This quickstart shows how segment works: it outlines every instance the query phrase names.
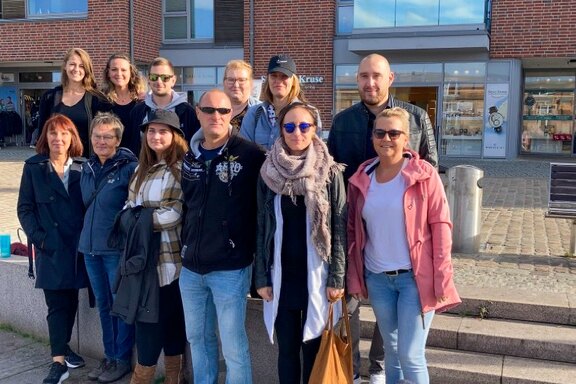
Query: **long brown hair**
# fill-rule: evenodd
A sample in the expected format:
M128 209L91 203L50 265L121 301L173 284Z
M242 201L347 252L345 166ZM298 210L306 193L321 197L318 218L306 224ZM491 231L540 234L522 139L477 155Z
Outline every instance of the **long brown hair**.
M109 76L109 72L112 60L119 59L125 60L129 64L130 72L130 79L128 83L128 88L132 100L138 100L140 95L146 91L146 83L139 74L137 68L126 54L120 53L115 53L109 57L103 75L105 82L103 89L104 94L113 102L117 101L117 96L114 85Z
M158 163L162 159L159 159L154 151L148 145L146 137L147 127L142 138L142 144L139 156L139 165L131 180L130 185L135 180L135 192L139 191L140 188L152 166ZM170 146L163 154L163 158L170 169L176 180L180 181L180 172L176 165L177 162L182 160L189 147L185 139L172 128L173 138Z
M80 138L77 129L71 119L64 115L56 113L52 115L46 122L41 130L41 134L36 145L36 153L48 156L50 155L50 150L48 142L48 135L50 131L58 129L64 129L71 133L71 143L67 153L71 157L77 157L82 155L83 151L83 146Z
M64 89L69 85L69 79L66 72L66 66L72 55L77 55L81 59L84 69L85 74L82 83L84 89L88 92L104 99L106 98L104 94L98 90L94 74L92 62L88 52L80 48L70 48L66 53L63 59L61 70L61 84Z

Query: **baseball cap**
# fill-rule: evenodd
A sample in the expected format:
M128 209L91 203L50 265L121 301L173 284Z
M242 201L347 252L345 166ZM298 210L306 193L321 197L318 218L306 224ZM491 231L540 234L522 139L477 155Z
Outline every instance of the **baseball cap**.
M294 60L290 56L286 55L278 55L272 57L269 62L268 69L268 74L275 72L280 72L288 76L296 75L296 66Z
M164 124L172 128L175 132L179 134L183 137L185 136L183 131L180 127L180 123L178 115L174 112L168 110L158 109L151 112L148 121L140 125L140 129L143 133L150 123L157 123Z

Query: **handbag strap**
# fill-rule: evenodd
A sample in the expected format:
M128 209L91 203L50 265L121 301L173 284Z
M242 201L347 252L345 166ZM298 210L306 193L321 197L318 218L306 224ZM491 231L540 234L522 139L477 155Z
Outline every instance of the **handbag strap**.
M347 308L347 303L345 297L345 295L342 295L342 299L341 297L343 309L342 310L342 316L344 319L344 326L346 333L346 335L350 343L351 337L351 332L350 327L349 316ZM340 335L343 336L342 333L342 327L340 327Z

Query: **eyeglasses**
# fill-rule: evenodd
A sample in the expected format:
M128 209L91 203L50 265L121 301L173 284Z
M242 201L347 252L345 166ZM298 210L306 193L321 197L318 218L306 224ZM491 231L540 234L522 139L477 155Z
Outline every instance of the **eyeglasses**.
M378 129L374 129L372 133L374 138L379 139L379 140L384 138L387 134L391 140L397 140L404 132L400 130L394 130L396 129L388 130Z
M305 122L302 122L298 124L291 122L292 123L287 123L283 124L283 128L288 134L292 134L295 130L297 126L298 127L301 133L306 133L310 127L314 126L314 124Z
M106 142L109 142L115 139L116 137L117 136L109 135L92 135L91 137L93 141L98 141L102 140Z
M239 85L244 85L248 80L248 78L231 78L227 77L224 79L226 83L230 85L234 85L237 81Z
M231 113L231 109L229 108L224 108L206 107L199 107L200 111L207 114L213 114L216 112L217 112L221 115L225 115Z
M158 81L156 80L160 79L164 82L166 82L174 77L174 75L166 74L149 74L148 77L149 80L153 82Z

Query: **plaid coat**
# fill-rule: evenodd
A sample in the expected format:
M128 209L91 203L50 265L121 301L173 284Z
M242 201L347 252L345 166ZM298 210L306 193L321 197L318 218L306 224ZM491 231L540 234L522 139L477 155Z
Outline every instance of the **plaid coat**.
M161 239L157 271L159 278L159 283L161 287L169 284L176 280L179 276L182 264L180 255L181 245L180 237L183 205L183 195L180 183L172 173L165 161L161 160L150 169L145 180L138 191L135 191L135 180L131 181L126 207L134 207L140 205L146 208L155 208L153 216L154 230L160 232ZM178 162L178 169L181 169L181 162Z

